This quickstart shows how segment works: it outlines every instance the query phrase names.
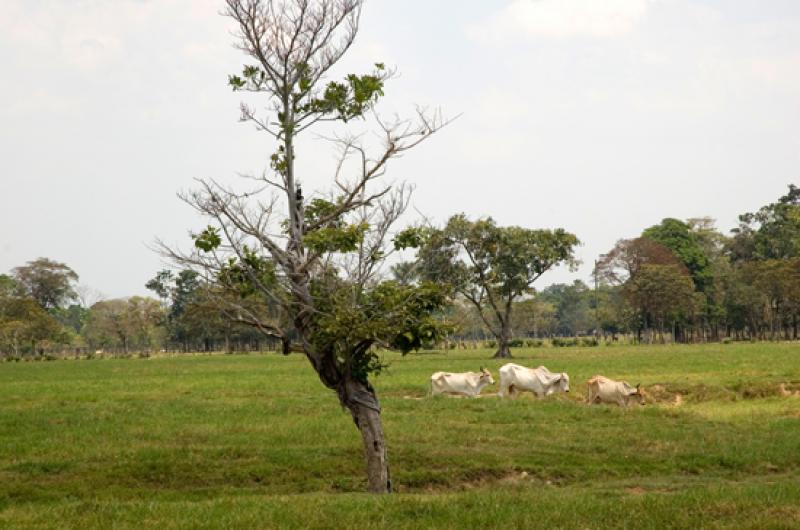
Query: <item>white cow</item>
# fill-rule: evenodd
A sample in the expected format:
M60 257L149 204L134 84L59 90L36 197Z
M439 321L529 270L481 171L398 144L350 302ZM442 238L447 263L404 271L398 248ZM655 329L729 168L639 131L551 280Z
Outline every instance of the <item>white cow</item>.
M430 391L432 396L444 394L466 395L464 396L474 397L479 395L484 386L494 383L491 373L487 370L481 367L479 372L452 373L444 372L437 372L432 375L430 379Z
M645 405L645 399L640 385L633 387L624 381L615 381L600 375L596 375L587 381L587 404L614 403L622 407L627 407L632 400L642 405Z
M519 392L526 391L532 392L538 397L548 396L556 392L569 392L569 376L565 373L551 373L544 365L533 369L511 363L502 366L499 371L500 375L500 388L499 393L500 397L507 397L516 398Z

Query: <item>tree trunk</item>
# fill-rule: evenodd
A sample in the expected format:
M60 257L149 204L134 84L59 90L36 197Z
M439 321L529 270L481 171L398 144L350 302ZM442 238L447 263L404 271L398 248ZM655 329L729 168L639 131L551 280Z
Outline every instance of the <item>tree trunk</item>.
M493 358L498 359L505 359L513 357L510 351L510 349L507 343L500 345L497 350L493 356Z
M379 404L373 387L369 384L354 380L348 380L339 391L341 402L350 412L356 425L362 435L368 482L368 490L372 493L384 494L392 492L392 488L388 464L388 456L382 424Z
M356 410L351 410L357 426L362 436L368 481L368 490L372 493L391 493L392 489L388 465L388 458L380 413L367 407L356 406Z
M511 340L511 319L507 318L502 321L502 327L500 330L500 335L497 335L497 350L494 354L493 359L511 359L511 350L508 344ZM510 315L506 316L510 317Z
M502 358L513 358L510 350L509 343L511 339L511 332L510 325L504 325L500 334L497 338L498 342L498 348L493 357L493 358L497 359Z

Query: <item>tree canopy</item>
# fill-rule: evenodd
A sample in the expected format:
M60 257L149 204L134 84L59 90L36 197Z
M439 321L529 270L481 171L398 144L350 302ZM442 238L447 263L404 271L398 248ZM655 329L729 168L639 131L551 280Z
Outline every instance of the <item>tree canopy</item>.
M77 296L73 285L78 281L78 276L68 265L45 258L39 258L29 262L25 265L14 268L12 272L17 285L22 295L32 297L44 309L49 311L63 307L70 302L76 300Z
M512 337L512 316L514 301L533 292L533 283L546 272L561 263L574 264L574 247L579 244L578 238L562 229L548 230L533 230L515 226L499 227L491 217L472 221L461 213L450 218L443 229L412 229L401 235L404 239L421 245L417 255L417 275L422 279L450 286L473 306L498 342L496 357L510 357L509 341Z
M695 233L691 229L689 224L673 218L666 218L659 224L646 229L642 232L642 237L648 238L663 245L670 250L688 270L697 289L703 293L710 285L713 277L709 260Z
M733 230L734 236L729 246L731 258L735 261L764 260L773 259L786 259L800 256L800 188L790 183L788 193L779 198L777 202L766 205L755 212L742 214L739 218L739 226Z

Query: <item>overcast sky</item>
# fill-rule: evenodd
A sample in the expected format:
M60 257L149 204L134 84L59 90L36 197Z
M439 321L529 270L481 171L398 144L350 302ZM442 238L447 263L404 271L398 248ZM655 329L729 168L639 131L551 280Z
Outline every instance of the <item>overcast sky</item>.
M396 67L400 74L387 88L387 106L412 111L414 104L440 106L446 114L463 117L389 168L391 179L416 184L414 207L439 222L458 212L531 228L563 227L579 235L584 266L576 274L560 269L542 278L541 285L589 278L593 260L621 238L632 237L664 218L714 217L725 232L734 226L738 215L779 198L789 182L800 183L800 1L788 0L367 0L359 39L340 71L365 71L377 60ZM143 285L164 264L147 246L156 237L185 245L189 232L207 224L176 198L177 191L192 188L194 177L213 177L233 183L237 172L260 172L272 150L269 138L238 122L239 97L226 86L227 74L237 72L245 58L231 48L230 23L218 14L222 0L1 0L0 15L0 274L41 255L67 263L80 275L81 282L113 298L147 293ZM333 154L325 144L305 143L301 152L306 187L322 187L329 180Z

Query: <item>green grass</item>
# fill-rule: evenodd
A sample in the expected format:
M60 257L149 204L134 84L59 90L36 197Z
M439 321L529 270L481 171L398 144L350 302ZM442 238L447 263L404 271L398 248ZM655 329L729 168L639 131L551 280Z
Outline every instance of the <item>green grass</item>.
M324 390L302 356L209 356L132 360L68 361L0 364L0 528L431 528L800 528L800 397L780 397L779 383L800 390L800 344L732 344L695 346L614 347L516 350L517 363L569 372L573 391L568 397L504 401L491 396L475 399L426 398L428 376L436 370L463 371L485 366L496 374L501 362L488 360L490 351L455 351L398 357L387 353L391 368L375 380L382 402L396 494L385 498L361 494L366 488L358 433L332 393ZM580 402L585 380L598 373L655 389L651 405L624 410L611 406L589 407ZM684 399L681 407L670 404L676 392Z

